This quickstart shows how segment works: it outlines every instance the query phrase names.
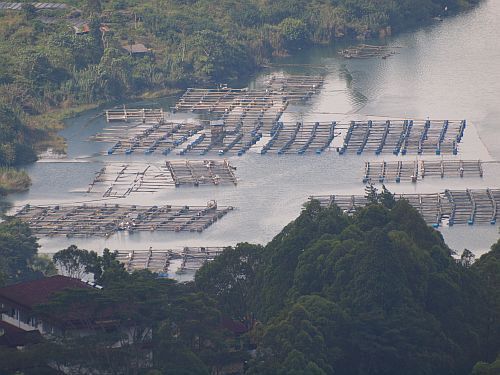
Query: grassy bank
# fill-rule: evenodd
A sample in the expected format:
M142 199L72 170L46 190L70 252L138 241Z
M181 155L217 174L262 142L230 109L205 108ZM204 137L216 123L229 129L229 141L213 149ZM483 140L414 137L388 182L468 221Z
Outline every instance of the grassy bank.
M13 168L5 167L0 167L0 195L5 195L5 194L21 192L28 190L31 184L31 180L29 176L26 171Z

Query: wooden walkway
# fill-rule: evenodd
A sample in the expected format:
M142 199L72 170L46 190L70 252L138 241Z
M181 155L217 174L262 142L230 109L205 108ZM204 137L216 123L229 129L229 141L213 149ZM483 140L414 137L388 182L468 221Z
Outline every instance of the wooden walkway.
M195 272L204 264L211 261L225 249L222 247L184 247L183 249L151 250L117 250L117 260L124 264L126 270L130 272L146 269L159 274L160 276L172 273L182 274L188 272ZM173 261L178 261L179 264L177 269L173 270Z
M372 182L416 182L425 178L440 177L440 178L453 177L483 177L483 166L481 160L446 160L427 161L423 160L419 161L399 161L365 162L365 168L363 178L363 183Z
M233 209L232 207L218 207L216 202L212 201L203 207L197 206L176 206L168 205L160 206L110 205L50 206L52 207L27 205L16 213L15 217L27 223L35 235L50 236L58 236L63 235L69 237L110 236L119 231L126 231L130 233L145 231L166 231L179 232L184 231L201 232Z
M359 155L365 152L372 152L378 155L386 153L397 155L413 154L418 155L431 153L438 155L444 154L453 155L458 154L458 145L463 137L466 121L447 121L440 122L404 120L406 121L387 121L383 122L369 121L365 122L352 120L345 134L343 146L339 150L339 154L355 153Z
M498 212L497 208L500 204L500 189L468 189L466 190L446 190L442 193L424 194L404 194L396 195L396 199L407 199L411 205L417 209L422 215L425 221L429 224L437 227L441 224L443 220L448 219L448 223L451 227L456 224L466 224L470 225L477 224L496 224L498 217ZM313 196L309 198L319 200L320 204L325 207L329 207L333 204L337 205L343 210L347 212L353 212L356 208L366 206L367 200L364 196L350 195L328 195L326 196Z

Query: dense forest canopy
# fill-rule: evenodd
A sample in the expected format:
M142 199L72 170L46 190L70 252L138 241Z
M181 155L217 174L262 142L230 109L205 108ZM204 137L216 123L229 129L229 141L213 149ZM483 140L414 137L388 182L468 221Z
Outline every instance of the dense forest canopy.
M456 260L438 232L428 227L418 213L404 199L395 203L388 192L383 192L374 203L348 217L336 207L325 209L313 200L300 216L263 248L242 244L201 268L195 280L198 287L217 300L222 312L234 316L254 315L263 323L253 333L258 355L250 363L250 374L469 374L477 361L493 362L500 349L499 270L500 242L493 246L491 252L474 262L472 253L465 251L460 259ZM487 364L479 364L476 370L487 369Z

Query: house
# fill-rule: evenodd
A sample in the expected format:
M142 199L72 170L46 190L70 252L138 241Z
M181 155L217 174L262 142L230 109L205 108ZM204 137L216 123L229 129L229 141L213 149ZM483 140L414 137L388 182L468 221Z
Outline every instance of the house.
M76 35L84 35L89 33L90 31L90 27L88 21L83 19L77 18L78 19L73 19L69 20L69 22L74 31Z
M136 44L132 44L122 45L123 49L133 56L143 56L150 53L151 51L150 49L146 48L144 44L138 43Z
M5 328L7 324L18 329L25 331L39 331L42 335L53 334L60 332L64 329L65 321L59 317L41 316L35 312L35 306L48 303L53 296L57 293L67 289L85 289L92 288L92 286L80 280L60 275L49 277L7 286L0 289L1 322Z
M152 351L150 343L152 338L152 327L142 327L136 326L134 321L122 317L119 313L135 307L122 304L101 306L99 301L95 298L100 292L101 287L73 278L60 275L54 276L7 286L0 289L0 305L1 309L0 332L0 347L14 349L24 350L26 346L55 338L57 343L64 338L81 338L96 334L109 334L108 338L112 340L106 345L109 352L128 347L132 348L129 352L135 356L135 361L145 368L152 366ZM80 294L64 305L62 310L56 309L39 309L38 306L52 302L56 294L66 290L72 290ZM57 368L65 373L97 373L92 367L83 369L70 366L63 369ZM14 363L13 373L23 367L18 363ZM81 301L82 294L88 296L92 298Z
M22 348L26 346L26 345L38 343L42 341L42 336L38 330L32 330L26 331L20 328L14 326L3 321L0 321L0 347L18 348Z

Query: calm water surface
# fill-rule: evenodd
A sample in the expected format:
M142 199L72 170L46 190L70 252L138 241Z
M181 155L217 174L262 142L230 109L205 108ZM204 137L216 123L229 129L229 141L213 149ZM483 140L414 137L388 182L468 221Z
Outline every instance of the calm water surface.
M280 67L273 70L294 73L326 73L326 83L322 92L304 105L291 107L284 117L290 120L338 121L369 118L467 119L469 124L460 151L463 159L500 160L500 43L498 37L500 26L500 1L490 0L472 12L448 19L420 30L393 38L387 43L401 47L398 54L388 59L346 60L339 57L334 48L323 47L305 51L298 56L278 61L287 64L309 64L317 66L308 68ZM207 187L170 189L156 194L133 195L118 202L136 204L203 204L214 198L222 205L230 205L237 208L203 233L120 233L108 239L96 238L89 239L41 238L42 252L53 252L74 243L81 247L100 251L104 246L113 249L137 249L200 246L232 245L242 241L266 243L300 213L302 204L310 194L362 193L364 186L362 180L364 161L376 159L372 154L339 156L331 149L322 155L296 156L261 155L250 152L243 157L230 158L240 180L237 187ZM88 137L101 130L106 124L96 111L69 121L68 128L61 134L68 139L68 162L49 163L40 161L27 169L34 182L30 192L10 197L16 206L28 203L48 203L81 202L101 199L96 195L82 193L105 162L122 160L162 162L161 156L132 155L128 157L98 156L99 152L106 149L107 145L88 142ZM484 179L459 179L429 180L413 185L407 184L387 185L394 192L435 192L450 188L492 188L500 186L500 167L493 163L486 165ZM484 253L498 238L498 226L460 226L440 229L451 247L459 252L466 247L478 254ZM272 71L266 70L249 86L256 85ZM164 101L152 105L168 107L172 102Z

